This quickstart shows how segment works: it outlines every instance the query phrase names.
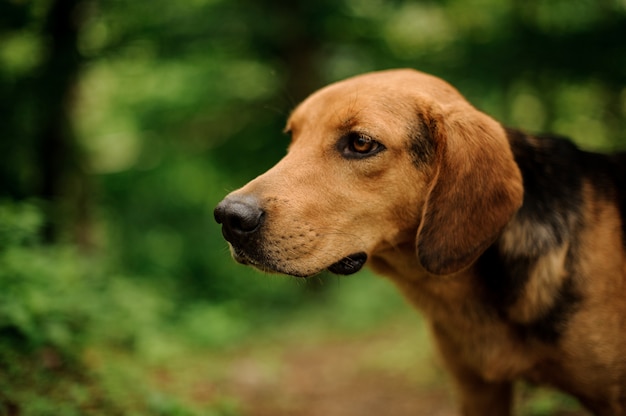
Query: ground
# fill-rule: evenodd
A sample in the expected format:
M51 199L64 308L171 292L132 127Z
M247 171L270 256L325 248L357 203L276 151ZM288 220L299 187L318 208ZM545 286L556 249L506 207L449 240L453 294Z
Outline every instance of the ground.
M244 357L233 363L231 380L223 387L227 394L235 395L242 401L243 414L259 416L285 416L290 415L313 416L323 415L327 416L388 415L417 415L450 416L454 414L449 394L443 388L422 386L403 371L389 371L382 368L367 367L362 360L371 353L368 349L353 345L337 345L327 344L289 352L283 358L280 371L269 378L264 372L262 363L256 362L253 357Z
M457 415L449 383L428 342L423 327L416 326L413 332L407 331L405 321L365 334L345 334L313 339L297 334L287 338L259 339L258 344L196 360L193 368L184 376L173 367L162 369L158 376L160 387L167 390L184 389L188 400L198 405L222 409L220 414L251 416L351 416L374 415L407 416L411 415L446 416ZM550 415L569 416L585 416L571 400L545 392L523 388L517 414L532 416ZM180 384L181 377L186 379Z

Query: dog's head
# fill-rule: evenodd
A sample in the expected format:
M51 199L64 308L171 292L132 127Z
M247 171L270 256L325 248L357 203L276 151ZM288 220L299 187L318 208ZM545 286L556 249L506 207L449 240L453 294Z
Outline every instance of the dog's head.
M408 246L426 271L435 274L449 274L467 267L493 242L521 204L523 192L520 173L514 161L504 130L497 122L474 108L452 87L440 79L413 70L393 70L362 75L330 85L314 93L293 111L285 129L293 136L287 154L278 164L240 189L229 194L215 209L215 216L236 260L263 270L298 276L310 276L326 269L339 274L358 272L368 258L384 250Z

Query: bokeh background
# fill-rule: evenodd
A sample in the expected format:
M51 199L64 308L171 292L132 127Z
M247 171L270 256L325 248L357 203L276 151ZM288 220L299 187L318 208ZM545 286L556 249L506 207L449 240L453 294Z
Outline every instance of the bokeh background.
M225 194L267 169L283 155L288 139L280 131L291 109L312 91L330 82L367 71L408 66L446 78L478 107L507 124L530 132L550 131L571 137L584 148L606 151L626 147L626 1L622 0L308 0L0 0L0 415L276 415L453 414L452 392L429 344L423 323L387 282L366 272L344 278L323 275L306 281L264 275L233 263L211 211ZM518 412L525 415L582 414L572 399L522 385Z

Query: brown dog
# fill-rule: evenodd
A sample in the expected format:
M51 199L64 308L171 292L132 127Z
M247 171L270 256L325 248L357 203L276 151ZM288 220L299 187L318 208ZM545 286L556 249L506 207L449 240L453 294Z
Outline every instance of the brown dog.
M552 136L531 136L503 128L499 123L474 108L452 87L438 78L410 70L393 70L358 76L329 86L313 94L295 109L286 126L293 138L287 155L272 169L226 197L214 211L236 260L266 271L306 277L326 269L339 274L352 274L366 264L391 279L430 322L434 338L459 389L460 406L464 415L507 415L511 413L512 382L520 378L557 387L575 396L596 415L626 415L626 191L626 154L610 156L581 151L568 141Z

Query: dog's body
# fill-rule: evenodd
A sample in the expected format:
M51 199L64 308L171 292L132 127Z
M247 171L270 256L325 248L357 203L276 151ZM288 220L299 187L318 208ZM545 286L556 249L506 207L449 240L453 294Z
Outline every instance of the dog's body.
M554 386L575 396L597 415L626 415L626 159L626 153L610 156L581 151L563 138L530 136L505 128L467 103L457 91L437 78L411 70L396 70L363 75L326 87L305 100L291 115L287 129L294 136L287 156L272 169L227 197L214 211L237 260L264 270L306 277L327 269L343 275L358 271L367 259L374 270L390 278L427 318L442 356L459 388L460 406L464 415L510 415L513 380L522 379Z

